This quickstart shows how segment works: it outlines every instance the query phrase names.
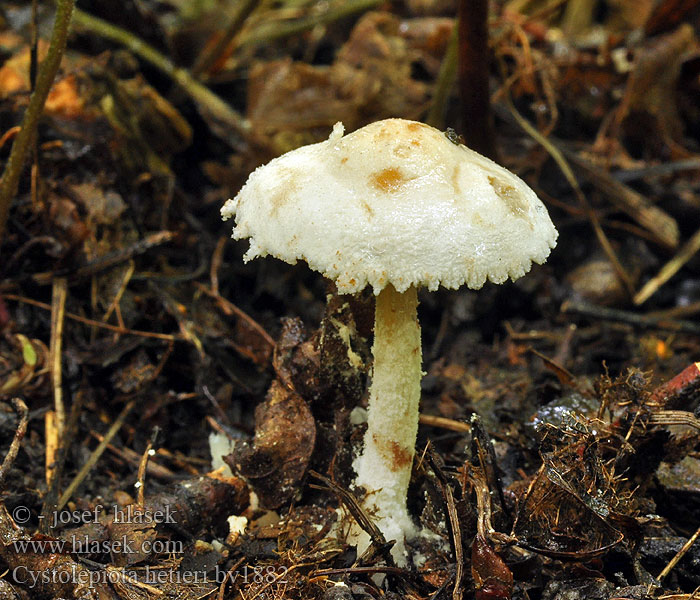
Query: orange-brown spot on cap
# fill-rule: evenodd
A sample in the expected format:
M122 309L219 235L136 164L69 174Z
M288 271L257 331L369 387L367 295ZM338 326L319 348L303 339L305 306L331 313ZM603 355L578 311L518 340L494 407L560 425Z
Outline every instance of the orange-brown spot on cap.
M375 137L376 140L383 140L381 139L392 137L392 133L391 128L387 126L382 126L376 134Z
M348 160L348 157L343 157L341 160L341 164L345 164Z
M269 217L276 218L280 209L286 205L292 197L299 189L298 177L294 170L285 168L280 170L280 177L283 181L281 183L273 193L270 198L270 208Z
M407 180L398 168L392 167L375 173L371 175L371 184L377 188L387 193L398 191Z
M427 127L425 124L417 122L412 122L408 123L406 127L407 127L408 131L414 132L426 127Z
M513 215L526 221L532 230L534 226L529 216L528 203L517 191L513 186L493 176L488 176L488 182L493 188L498 197L503 201L507 208Z
M454 191L457 196L461 196L462 194L461 188L459 184L460 171L461 167L459 163L457 163L453 170L451 179Z

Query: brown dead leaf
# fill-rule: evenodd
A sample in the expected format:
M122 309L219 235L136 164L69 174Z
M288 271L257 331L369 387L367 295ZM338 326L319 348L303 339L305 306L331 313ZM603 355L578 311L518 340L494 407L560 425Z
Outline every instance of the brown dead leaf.
M88 221L97 224L107 225L113 223L119 219L126 209L126 204L118 193L112 190L106 189L102 189L93 183L86 182L70 186L70 193L73 198L81 204L88 216Z
M252 443L245 442L237 445L233 455L225 458L231 467L243 475L259 497L262 506L269 508L279 507L293 496L301 479L305 472L314 448L316 433L315 423L310 410L305 401L296 393L282 386L277 380L271 386L266 400L255 409L256 433Z
M352 113L351 98L333 85L328 67L317 67L285 58L263 64L259 63L254 66L250 74L249 86L248 115L258 133L268 136L284 131L289 135L294 132L301 136L298 140L300 145L308 141L301 133L314 128L329 128L340 119L352 126L356 123Z
M48 348L40 341L35 339L31 340L23 334L8 334L0 338L0 397L7 397L18 394L27 395L30 391L29 387L35 388L40 386L45 382L46 366L48 359Z
M438 74L454 24L454 19L446 17L427 17L421 18L407 19L400 24L400 33L406 40L409 48L419 53L419 60L426 70L434 76Z
M412 63L420 57L420 53L410 48L401 33L401 21L392 14L384 12L370 12L363 16L352 31L349 39L339 51L332 76L337 85L344 85L351 91L363 122L367 120L366 115L371 115L371 121L392 117L417 118L425 108L428 98L426 85L411 77Z
M303 396L309 391L317 390L319 386L318 380L319 360L318 352L313 351L313 342L306 339L306 334L300 319L284 318L280 338L274 349L273 367L278 378L284 386L295 391Z
M52 194L49 198L48 216L54 226L54 230L56 237L60 237L68 246L75 246L84 241L90 234L90 230L81 216L80 212L74 202L68 198Z
M148 559L152 553L146 550L152 547L157 535L155 523L143 524L138 523L138 513L135 513L137 518L123 522L111 522L108 527L110 539L116 541L110 548L110 556L114 566L129 566L140 563Z
M76 119L84 114L85 101L81 95L78 86L78 80L74 74L70 74L65 77L56 81L50 91L45 103L44 108L47 113L71 119Z
M370 359L370 353L365 339L359 334L355 319L357 300L354 306L343 296L334 296L328 303L320 331L318 348L320 357L319 376L322 388L327 391L323 400L330 408L328 412L333 412L340 408L351 408L359 403L366 384L365 377Z
M15 53L12 57L7 60L0 68L0 100L17 93L30 91L29 71L30 57L30 48L28 45L20 50L17 49L20 44L14 45L21 40L14 37L3 41L9 42ZM39 61L44 59L48 50L49 45L46 40L40 39L38 42L38 57Z
M249 81L248 117L257 132L272 139L275 150L279 153L322 139L337 120L343 122L349 132L369 121L390 117L417 118L425 108L428 97L426 84L412 79L412 64L421 56L421 52L411 48L401 33L401 20L388 13L376 12L366 14L357 24L331 66L313 66L287 58L257 65L252 69Z

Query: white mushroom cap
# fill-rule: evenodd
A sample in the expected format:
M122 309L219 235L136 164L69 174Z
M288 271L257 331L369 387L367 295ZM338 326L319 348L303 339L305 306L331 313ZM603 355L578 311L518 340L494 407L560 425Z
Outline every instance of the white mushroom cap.
M400 293L412 285L424 285L433 290L439 286L480 288L488 279L496 283L518 278L528 272L532 262L543 263L556 243L557 233L542 202L520 178L474 151L450 141L442 132L422 123L399 119L388 119L370 124L344 137L342 123L336 124L328 140L294 150L256 169L236 197L226 202L221 212L224 219L235 216L234 239L251 238L245 260L269 254L293 264L300 258L335 282L340 293L357 293L369 283L377 294L390 282Z

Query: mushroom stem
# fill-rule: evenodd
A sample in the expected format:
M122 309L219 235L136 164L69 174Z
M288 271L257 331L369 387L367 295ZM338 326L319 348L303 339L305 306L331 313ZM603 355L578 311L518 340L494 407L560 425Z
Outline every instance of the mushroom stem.
M421 372L421 349L420 328L417 318L417 290L413 285L405 293L398 293L390 283L381 291L376 300L373 354L374 362L369 404L368 427L365 437L363 454L356 460L357 484L366 488L369 493L365 506L371 508L378 525L388 540L396 539L399 547L403 548L403 535L410 537L416 532L406 508L406 499L412 464L418 426Z

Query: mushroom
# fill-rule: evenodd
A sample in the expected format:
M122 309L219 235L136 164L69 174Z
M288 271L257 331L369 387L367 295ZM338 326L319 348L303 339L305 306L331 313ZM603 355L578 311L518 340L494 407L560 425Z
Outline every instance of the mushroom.
M421 372L421 343L417 312L417 287L481 288L487 279L497 284L528 273L532 262L543 263L556 243L557 233L542 202L521 179L488 159L448 138L444 133L422 123L397 118L375 122L344 136L343 124L337 122L328 140L296 149L257 169L234 199L228 200L221 211L224 220L235 215L234 239L251 238L245 261L270 254L291 264L301 259L336 283L339 294L353 294L371 284L376 297L373 361L367 428L363 452L355 461L356 483L368 491L365 503L387 540L396 540L392 555L405 565L404 541L418 532L405 507L418 426ZM367 536L357 532L358 553L368 544Z

